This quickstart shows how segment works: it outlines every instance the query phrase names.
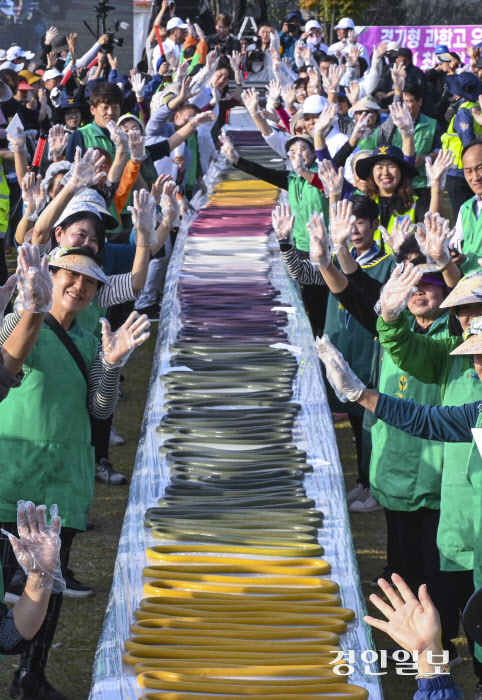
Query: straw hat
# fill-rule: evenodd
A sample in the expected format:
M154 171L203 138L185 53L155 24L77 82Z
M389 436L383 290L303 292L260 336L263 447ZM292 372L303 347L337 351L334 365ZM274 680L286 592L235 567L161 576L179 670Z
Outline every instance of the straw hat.
M461 279L439 307L441 308L451 308L467 304L482 302L482 270L475 270Z
M463 334L463 343L450 353L452 355L461 355L482 354L482 316L479 316L472 319L470 325Z

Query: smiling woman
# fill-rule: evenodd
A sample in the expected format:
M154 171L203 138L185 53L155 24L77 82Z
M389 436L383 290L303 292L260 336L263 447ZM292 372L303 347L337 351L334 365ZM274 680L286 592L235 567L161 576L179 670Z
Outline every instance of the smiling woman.
M113 335L108 324L104 319L102 342L81 327L76 318L92 301L100 286L110 284L91 247L57 248L51 253L49 264L53 279L52 305L33 350L24 367L25 376L21 386L0 405L0 448L6 461L0 485L0 520L5 531L16 532L16 502L23 497L38 503L58 504L63 523L60 554L62 571L68 566L70 551L76 533L85 529L85 516L92 503L95 467L89 415L101 420L111 416L117 402L120 368L135 347L147 339L148 319L136 313ZM15 691L22 697L23 683L40 690L48 687L44 674L49 648L52 642L60 613L62 598L61 593L51 596L47 615L40 634L28 647L21 657L20 668L14 679ZM0 552L6 587L15 573L16 561L8 540L3 535L0 539ZM21 319L17 312L5 319L0 340L2 344Z

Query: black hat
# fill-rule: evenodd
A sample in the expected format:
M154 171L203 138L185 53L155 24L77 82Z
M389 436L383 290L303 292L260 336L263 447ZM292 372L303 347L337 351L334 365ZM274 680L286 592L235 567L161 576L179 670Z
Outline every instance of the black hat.
M392 145L378 147L373 153L373 155L366 158L359 159L356 163L355 167L356 173L361 179L366 180L371 175L373 167L379 161L388 159L393 161L400 169L403 177L413 179L419 175L418 169L404 160L404 155L401 149Z
M482 94L482 83L473 73L465 71L459 74L451 75L446 75L446 83L448 91L453 95L457 95L465 100L473 102L478 102L479 95Z
M482 588L479 588L470 598L466 606L462 617L464 628L467 632L477 644L482 645Z

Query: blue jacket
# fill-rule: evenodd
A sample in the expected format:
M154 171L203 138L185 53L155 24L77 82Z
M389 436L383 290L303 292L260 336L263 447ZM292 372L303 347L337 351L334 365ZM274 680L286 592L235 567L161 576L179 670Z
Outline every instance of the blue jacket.
M380 394L375 413L376 417L397 428L414 436L446 442L472 442L473 438L471 428L475 428L479 413L482 409L482 402L474 402L458 406L445 406L417 405L412 401L401 399L383 394Z
M432 678L422 679L418 679L418 689L414 696L414 700L463 700L463 694L453 679L451 675L442 675Z

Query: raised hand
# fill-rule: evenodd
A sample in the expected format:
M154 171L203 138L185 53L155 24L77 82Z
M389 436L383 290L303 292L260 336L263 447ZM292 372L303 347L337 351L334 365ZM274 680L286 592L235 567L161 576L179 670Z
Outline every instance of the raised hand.
M379 46L378 47L374 46L373 48L373 52L378 60L379 59L380 59L386 54L388 46L387 42L381 42Z
M180 92L178 98L183 102L185 102L195 95L200 90L191 86L192 82L192 77L187 77L183 79Z
M219 58L220 58L216 51L212 51L207 54L206 61L206 66L208 73L215 71L217 67L219 62Z
M401 312L405 309L409 299L417 290L417 286L422 276L421 270L410 263L397 265L393 271L389 279L382 289L379 302L382 317L384 321L388 323L397 319Z
M369 124L370 115L367 113L361 115L359 119L355 123L355 127L353 131L351 136L357 143L364 138L369 134L371 130Z
M300 176L305 178L311 173L306 165L301 149L299 141L297 142L292 149L290 149L289 157L294 171Z
M341 194L343 187L344 180L343 167L340 167L338 171L335 168L333 164L330 160L322 160L319 165L318 175L323 185L325 196L328 198L337 196Z
M326 334L321 338L316 338L315 345L319 358L323 361L326 371L326 375L339 400L345 403L348 401L357 401L360 397L366 387L351 369L339 351L335 348Z
M288 110L292 108L296 100L296 89L293 84L285 86L282 90L282 95L284 100L285 106Z
M2 530L8 537L17 560L28 577L33 574L38 578L38 590L49 594L53 592L57 593L65 590L65 582L61 574L60 557L60 536L61 522L58 516L58 509L56 505L52 505L50 511L51 521L48 527L46 517L46 505L41 505L36 508L32 502L19 501L17 512L17 526L19 538Z
M199 25L195 23L194 26L197 36L199 40L204 42L206 41L206 37L205 34Z
M230 162L236 163L239 159L239 155L235 149L233 144L229 137L225 134L227 133L221 131L219 134L219 140L221 144L221 152Z
M402 134L409 135L413 135L414 129L413 121L407 103L392 103L389 107L393 122L398 128Z
M168 225L172 226L180 214L180 206L177 197L179 190L175 182L172 180L164 184L161 199L161 206L163 215Z
M268 90L268 94L273 103L276 104L279 102L281 91L281 85L280 80L274 79L269 82ZM246 93L249 91L247 90L244 92ZM250 111L248 107L248 111ZM245 104L246 106L246 101Z
M111 139L117 148L127 151L129 142L128 135L112 120L106 124L106 128L108 129Z
M345 88L346 95L352 106L357 102L359 97L360 87L359 83L355 80L356 81L350 81L349 86Z
M1 318L6 307L12 296L16 286L18 277L17 274L12 274L7 280L3 286L0 286L0 316Z
M52 155L53 161L57 160L61 156L65 149L67 144L69 134L65 132L63 126L59 124L55 124L49 131L48 140L49 145L49 149Z
M157 242L156 232L156 201L144 188L139 191L134 191L133 198L133 206L128 208L132 217L132 222L137 231L137 236L136 245L140 247L148 247Z
M241 97L246 108L251 115L255 114L259 112L259 105L258 98L259 96L257 92L254 88L249 88L244 90Z
M45 38L45 44L46 46L50 46L52 45L52 41L59 35L58 29L56 27L52 26L46 31Z
M104 318L99 319L102 325L103 363L109 367L120 367L124 366L135 348L145 342L149 337L148 329L150 324L148 318L145 314L141 316L135 311L130 314L127 320L116 332L112 332L109 322Z
M395 63L392 67L391 72L394 88L396 92L402 92L405 84L406 76L406 70L402 63L399 65Z
M102 168L105 158L104 156L99 157L99 151L89 148L82 157L81 152L81 148L77 147L73 165L62 181L64 185L68 184L72 189L77 190L95 185L106 175Z
M192 118L190 122L193 128L196 129L205 124L216 121L216 115L212 111L208 111L196 115Z
M408 237L413 234L415 230L415 226L408 217L397 217L390 234L388 232L383 226L379 226L383 239L388 246L392 249L394 253L398 253L401 246Z
M323 75L323 86L326 93L331 92L338 92L339 83L343 75L343 70L341 66L330 64L328 71L328 73Z
M242 57L240 52L236 51L233 51L231 56L229 58L230 65L232 69L235 73L240 70L240 66L241 60Z
M191 22L189 18L186 19L187 29L187 34L192 37L194 38L196 36L196 32L194 27Z
M334 120L336 118L338 110L338 106L335 102L324 106L318 118L314 125L314 134L326 136L331 128Z
M289 205L280 204L272 211L272 222L273 228L279 240L282 241L289 240L293 226L295 217L294 213L292 216Z
M331 206L330 225L330 234L333 244L333 250L335 254L343 247L348 247L348 243L354 230L355 218L352 214L353 204L346 199L338 202L333 202Z
M319 91L321 84L321 76L318 70L311 66L310 65L307 69L308 76L309 82L308 80L308 85L312 91L320 92Z
M145 148L145 137L140 131L136 130L131 130L128 136L129 144L131 155L131 159L133 163L138 163L143 161L147 159L147 154Z
M44 207L46 202L46 194L44 189L42 186L42 179L41 175L36 175L32 172L28 172L24 177L22 184L22 197L25 204L25 215L30 220L36 220Z
M161 174L152 186L150 194L150 197L155 199L156 205L160 205L160 203L164 185L172 179L170 175Z
M424 224L417 224L417 231L415 236L421 252L429 258L434 260L438 267L442 268L452 260L449 248L449 237L451 234L450 224L449 220L440 217L438 213L434 214L427 212L424 218Z
M48 267L48 257L46 254L41 261L38 246L27 243L23 243L18 249L17 272L17 284L19 292L16 303L16 307L24 311L32 313L45 313L50 310L52 302L52 296L53 282Z
M386 633L398 644L410 652L418 652L419 656L429 651L435 654L441 654L442 649L440 617L429 595L425 583L418 590L419 600L399 575L393 573L392 580L398 590L398 594L385 579L379 579L378 583L389 602L387 603L375 594L370 595L370 600L385 617L387 621L368 616L363 617L366 623Z
M348 53L346 54L347 64L352 67L357 64L358 60L362 53L362 49L355 44L355 45L350 46Z
M281 58L278 52L275 48L270 48L269 51L272 61L272 67L274 72L276 73L276 72L279 68Z
M319 215L314 211L306 225L310 238L310 260L315 264L319 266L322 270L326 270L331 261L332 256L331 245L324 222L323 214Z
M130 76L132 88L136 96L137 101L141 102L144 98L144 91L146 82L145 78L143 78L141 74L132 69L130 72Z
M443 151L439 151L435 160L432 165L431 159L428 157L425 158L425 164L427 179L427 186L437 185L442 191L445 187L446 179L448 170L452 166L454 159L454 154L450 150Z
M482 95L479 95L478 101L479 101L480 108L478 110L475 106L471 110L472 114L476 122L480 125L482 125Z

